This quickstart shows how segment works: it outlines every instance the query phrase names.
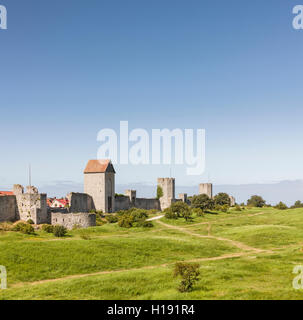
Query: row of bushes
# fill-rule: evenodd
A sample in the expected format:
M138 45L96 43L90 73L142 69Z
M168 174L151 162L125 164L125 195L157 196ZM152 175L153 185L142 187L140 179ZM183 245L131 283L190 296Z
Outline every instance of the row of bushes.
M51 233L55 235L53 236L60 237L64 237L66 235L67 231L67 230L64 226L58 225L53 225L45 224L42 226L42 230L48 233Z
M149 214L157 212L156 210L146 210L142 209L132 208L133 209L119 211L114 215L108 215L107 214L106 219L108 223L118 223L119 226L123 228L140 227L149 228L153 227L153 223L148 221L146 221L149 216Z

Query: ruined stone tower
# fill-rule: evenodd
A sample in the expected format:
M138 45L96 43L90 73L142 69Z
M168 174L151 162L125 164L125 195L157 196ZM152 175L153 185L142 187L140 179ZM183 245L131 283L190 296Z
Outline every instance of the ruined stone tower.
M213 187L212 183L203 183L199 185L199 194L204 194L208 195L209 198L212 198L213 194Z
M175 179L173 178L158 178L158 186L161 187L163 194L163 196L159 199L160 201L161 210L163 210L169 207L175 200Z
M115 211L115 171L113 166L110 160L90 160L87 165L84 171L84 192L92 197L95 209L110 213Z

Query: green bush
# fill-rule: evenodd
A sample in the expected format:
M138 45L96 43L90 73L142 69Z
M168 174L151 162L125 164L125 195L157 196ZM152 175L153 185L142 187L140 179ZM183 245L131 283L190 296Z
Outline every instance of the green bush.
M19 222L13 226L12 231L14 231L18 232L22 231L22 230L26 225L26 223L24 222Z
M293 209L298 208L302 208L303 207L303 203L299 200L297 200L294 204L294 205L290 207Z
M234 211L242 211L241 207L238 205L236 205Z
M110 223L117 223L118 221L118 217L115 215L114 215L110 214L112 215L107 215L106 218L107 222Z
M222 205L220 211L225 213L228 212L229 208L229 205L225 204L226 205Z
M144 221L142 227L145 228L150 228L154 227L154 224L150 221Z
M170 219L178 219L178 217L176 213L172 212L170 208L168 208L164 210L164 212L165 218Z
M34 225L34 221L32 219L28 219L30 220L27 220L27 223L32 225L33 223Z
M32 225L28 224L25 225L25 227L24 225L20 231L25 234L34 234L35 232L35 231Z
M192 208L191 210L192 214L197 216L198 217L203 217L204 215L204 213L202 209L200 208Z
M171 204L170 209L175 215L176 213L177 218L181 217L185 219L186 221L191 219L192 213L189 206L185 203L181 201L179 201Z
M287 205L282 202L280 202L274 207L279 210L284 210L288 209Z
M214 197L214 201L215 205L217 205L221 206L226 205L230 206L230 199L228 194L226 193L219 193Z
M59 237L64 237L66 235L67 231L67 229L63 226L59 225L55 225L53 229L53 232L54 236Z
M199 272L200 265L195 263L194 264L188 263L177 263L175 264L174 273L174 277L182 276L181 277L181 282L178 288L179 292L187 292L191 291L195 282L199 280L200 270Z
M47 233L53 233L53 229L54 229L53 225L45 224L42 226L42 230Z
M131 228L133 225L133 220L131 216L129 215L124 215L120 217L118 221L118 225L123 228Z
M35 232L35 231L32 225L31 225L23 222L19 222L19 223L15 225L12 229L12 231L23 232L21 233L28 234L34 234Z
M130 213L131 219L132 217L133 222L138 222L144 220L145 220L149 217L148 216L147 210L141 209L135 209Z

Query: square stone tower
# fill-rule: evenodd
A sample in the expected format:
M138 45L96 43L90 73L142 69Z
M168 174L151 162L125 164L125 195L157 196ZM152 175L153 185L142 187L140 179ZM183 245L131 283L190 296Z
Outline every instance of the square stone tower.
M204 194L208 195L209 198L212 198L213 196L213 187L212 183L203 183L199 185L199 195Z
M102 210L103 212L110 213L115 211L115 171L113 166L110 160L89 160L86 167L84 171L84 192L92 197L95 209L98 210Z
M171 205L175 200L175 178L158 178L158 186L161 187L163 194L163 196L159 199L160 201L161 210L163 210L171 206Z

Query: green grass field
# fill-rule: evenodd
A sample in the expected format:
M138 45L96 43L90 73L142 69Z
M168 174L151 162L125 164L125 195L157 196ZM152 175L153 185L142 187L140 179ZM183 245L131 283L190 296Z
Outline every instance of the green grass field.
M295 276L292 272L295 265L303 265L303 209L296 209L280 211L272 208L254 208L239 212L232 210L228 213L207 214L203 217L197 217L191 222L186 222L182 219L174 220L163 219L154 222L154 228L146 229L141 228L123 229L114 224L107 224L103 226L69 232L68 236L61 239L40 231L35 235L26 235L14 232L0 232L0 265L6 266L8 279L8 289L0 291L0 299L179 299L303 299L303 290L293 290L292 281ZM198 262L201 267L201 276L193 291L188 293L179 293L177 287L180 280L173 278L174 263L180 261ZM90 236L90 241L80 238L83 233Z

